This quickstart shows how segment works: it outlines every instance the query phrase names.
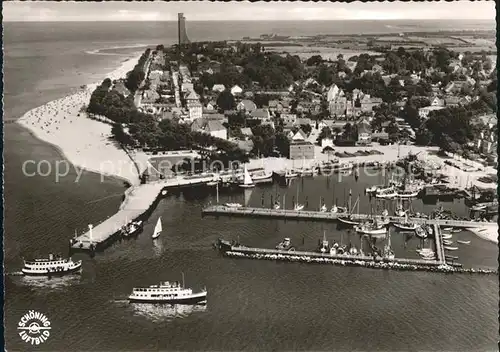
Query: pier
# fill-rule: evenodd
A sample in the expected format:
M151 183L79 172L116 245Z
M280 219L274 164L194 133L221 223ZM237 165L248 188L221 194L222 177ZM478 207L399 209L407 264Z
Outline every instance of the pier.
M348 215L344 213L336 213L326 212L283 209L256 208L246 207L234 208L221 205L214 205L206 207L202 211L202 215L222 216L220 215L231 216L261 217L313 221L335 221L340 217L344 217ZM499 226L495 222L480 222L456 220L434 219L429 219L412 217L407 221L418 224L424 224L444 226L459 228L481 228ZM354 220L367 220L373 218L380 220L384 217L378 215L372 216L368 214L356 214L352 213L350 217ZM403 217L391 216L387 217L392 222L402 222L406 220Z
M391 262L403 264L437 266L443 263L437 260L412 259L398 258L389 259L377 256L357 255L338 254L334 255L327 253L322 253L307 251L290 251L274 249L254 248L242 246L230 246L232 247L226 251L233 253L241 253L247 255L282 255L304 257L329 259L334 260L357 261L362 261L367 262L371 261L378 262Z
M444 251L442 235L441 231L440 226L435 224L433 227L435 238L436 253L437 257L437 261L441 264L446 264L445 252Z
M84 251L102 248L121 232L122 227L135 220L144 220L147 216L149 211L152 210L161 196L161 192L165 190L182 187L205 185L218 180L215 174L185 177L174 177L161 180L128 188L125 193L125 198L119 208L117 213L100 223L94 226L90 225L88 231L72 239L70 245L70 250L84 250Z

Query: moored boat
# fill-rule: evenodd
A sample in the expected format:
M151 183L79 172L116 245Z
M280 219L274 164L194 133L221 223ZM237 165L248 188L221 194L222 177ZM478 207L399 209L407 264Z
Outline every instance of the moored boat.
M331 209L331 213L337 214L337 213L341 214L339 213L347 213L347 209L346 207L336 206L338 205L333 205Z
M460 244L464 244L466 245L470 244L471 241L469 240L465 241L467 240L457 240L456 242Z
M143 222L139 220L140 221L133 221L122 228L122 235L125 237L130 237L139 234L143 229Z
M453 251L458 250L458 247L444 246L443 247L444 249L449 251Z
M241 208L242 206L242 204L238 203L225 203L224 206L232 208Z
M296 211L300 211L304 209L304 205L300 204L297 203L294 207L295 212Z
M24 266L22 270L22 273L27 276L61 276L74 273L80 271L82 264L81 260L75 262L70 258L63 258L59 256L55 257L53 254L49 254L48 258L41 259L27 260L24 261Z
M284 240L277 245L276 248L278 250L290 251L294 251L296 249L292 246L290 238L284 238Z
M402 222L404 223L393 223L393 226L397 228L398 229L405 231L415 231L419 225L412 223L406 223Z
M245 188L251 188L255 187L255 183L253 181L245 165L244 170L244 176L243 183L239 185L240 187Z
M421 227L423 226L418 226L415 230L415 235L416 233L417 237L424 239L427 238L427 232Z

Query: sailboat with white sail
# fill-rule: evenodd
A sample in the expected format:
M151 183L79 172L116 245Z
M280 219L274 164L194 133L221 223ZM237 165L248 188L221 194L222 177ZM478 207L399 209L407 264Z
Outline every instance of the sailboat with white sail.
M299 197L299 185L297 185L297 202L294 206L294 210L296 211L300 211L304 209L304 205L299 203L298 201Z
M161 217L159 217L154 229L154 231L152 235L152 238L155 239L159 237L162 231L162 226Z
M255 185L247 169L247 168L245 164L244 171L244 178L243 183L239 185L240 187L245 188L251 188L255 187Z

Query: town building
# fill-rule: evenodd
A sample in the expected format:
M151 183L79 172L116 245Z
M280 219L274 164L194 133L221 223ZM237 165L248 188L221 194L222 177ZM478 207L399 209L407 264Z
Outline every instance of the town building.
M356 143L364 145L372 143L371 142L372 134L371 127L370 123L365 119L361 119L357 124L358 138Z
M425 107L419 108L418 113L420 118L423 119L427 119L430 112L440 110L445 108L441 106L429 106Z
M201 103L199 101L195 101L187 104L187 108L189 113L189 118L192 122L193 121L202 117L203 108Z
M222 84L216 84L212 87L212 91L215 92L223 92L225 90L225 86Z
M199 118L192 123L191 128L192 132L198 132L210 134L211 136L222 139L227 140L227 130L222 124L219 120L215 120L203 118Z
M340 94L342 92L343 95L343 91L339 89L339 87L335 84L333 84L329 89L327 93L327 101L330 102L336 99Z
M236 109L239 111L244 111L249 113L256 110L257 108L256 104L252 101L246 99L241 101L237 104Z
M310 142L304 140L300 141L291 141L289 148L289 158L293 160L314 159L315 157L315 146Z
M285 125L292 124L292 125L296 123L297 119L297 115L295 114L281 114L281 118L283 121L283 122Z
M234 96L242 93L243 91L243 89L237 85L234 85L231 89L231 94Z

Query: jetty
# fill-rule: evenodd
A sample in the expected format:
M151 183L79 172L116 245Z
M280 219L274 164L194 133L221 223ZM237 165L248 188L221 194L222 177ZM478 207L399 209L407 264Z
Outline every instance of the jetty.
M338 258L328 257L327 255L313 256L308 255L309 252L262 253L252 252L247 250L246 252L238 251L224 251L223 255L232 258L268 260L303 263L326 264L344 266L353 266L377 269L411 271L421 271L447 273L462 273L492 275L498 275L498 271L489 269L467 269L446 264L438 264L433 261L428 262L424 261L405 259L389 259L377 260L373 258L370 260L363 260L358 257L355 259L350 256L346 256L342 258Z
M181 176L172 177L157 181L128 188L125 193L125 197L119 208L117 213L97 225L90 224L87 232L76 236L70 240L70 250L74 250L91 251L103 248L113 240L116 236L120 235L121 229L132 221L139 220L144 220L148 217L150 212L154 208L161 197L161 193L170 189L203 185L208 185L212 182L217 182L219 179L216 174L205 174L207 175Z
M275 218L295 220L316 221L335 221L340 217L344 217L348 214L339 213L298 210L243 207L238 208L221 205L212 205L202 209L202 215L223 216L235 216L258 217ZM459 228L475 228L494 227L499 225L495 222L486 222L439 219L430 219L413 217L406 220L417 224L424 224L444 226ZM358 220L362 221L374 218L381 221L383 217L379 215L359 214L349 214L353 220ZM401 222L405 221L405 217L391 216L384 217L392 222Z

